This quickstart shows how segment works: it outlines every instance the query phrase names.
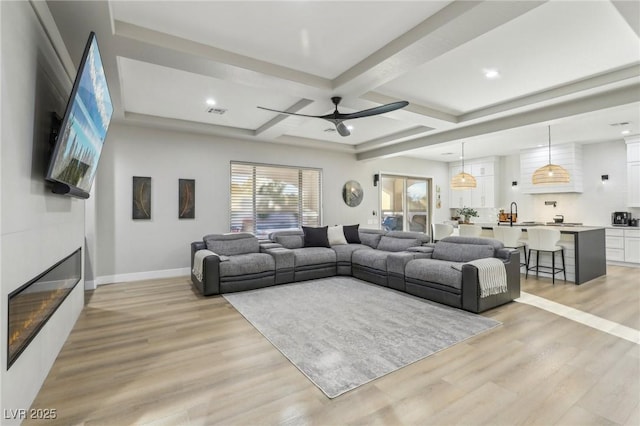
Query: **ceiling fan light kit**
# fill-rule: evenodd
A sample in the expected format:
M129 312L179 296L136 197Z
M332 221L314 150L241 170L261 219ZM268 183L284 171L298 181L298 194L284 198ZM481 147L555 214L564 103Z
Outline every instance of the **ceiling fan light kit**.
M534 185L543 184L562 184L570 182L570 175L568 171L560 165L552 164L551 161L551 145L550 126L548 126L548 149L549 163L537 169L532 176L532 182Z
M477 187L477 183L475 177L468 173L464 172L464 143L462 143L462 171L456 175L452 177L451 182L451 188L457 190L472 189Z
M342 136L345 137L350 135L349 127L344 124L345 120L367 117L382 114L406 107L410 103L406 101L399 101L352 113L343 114L338 111L338 104L341 102L342 98L337 96L330 98L335 107L334 112L324 115L319 116L295 113L277 110L259 106L257 108L282 114L323 119L328 121L334 124L338 133Z

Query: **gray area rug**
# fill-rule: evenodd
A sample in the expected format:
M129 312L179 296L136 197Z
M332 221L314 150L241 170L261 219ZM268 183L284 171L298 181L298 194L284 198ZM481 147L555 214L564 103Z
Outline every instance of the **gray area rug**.
M223 295L233 306L306 376L331 399L341 394L496 326L500 324L498 321L442 305L349 277L334 277Z

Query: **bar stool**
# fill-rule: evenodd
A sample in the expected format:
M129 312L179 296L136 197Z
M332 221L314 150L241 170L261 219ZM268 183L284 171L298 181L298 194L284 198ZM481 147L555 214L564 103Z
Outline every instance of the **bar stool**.
M460 224L459 227L459 235L461 236L474 237L479 237L482 231L482 227L477 225L465 224Z
M522 240L522 229L514 227L498 226L493 226L493 232L494 238L502 242L506 248L520 249L521 247L523 250L523 256L524 262L520 262L520 266L527 266L527 250L526 245Z
M433 242L435 242L449 236L453 233L453 226L449 224L437 224L433 223L432 226L432 236Z
M564 247L557 245L561 237L560 231L556 229L540 228L532 227L527 229L528 239L528 255L526 273L525 279L528 277L528 271L534 269L534 267L529 267L529 263L531 259L531 250L536 251L536 263L535 267L536 273L538 277L539 268L551 269L552 277L552 283L555 284L555 274L562 272L566 283L566 275L564 253ZM551 268L539 265L539 256L540 252L550 252L552 257L552 264ZM555 268L555 254L560 250L562 261L562 268Z

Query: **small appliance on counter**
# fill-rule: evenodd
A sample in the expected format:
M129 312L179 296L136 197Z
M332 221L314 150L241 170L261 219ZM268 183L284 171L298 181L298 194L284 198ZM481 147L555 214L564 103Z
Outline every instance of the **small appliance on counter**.
M554 223L559 224L563 223L564 221L564 216L562 215L555 215L553 219Z
M615 212L613 213L612 214L612 225L617 226L630 226L631 214L630 212Z
M635 218L633 218L629 220L629 226L633 227L637 227L640 226L639 223L639 219Z

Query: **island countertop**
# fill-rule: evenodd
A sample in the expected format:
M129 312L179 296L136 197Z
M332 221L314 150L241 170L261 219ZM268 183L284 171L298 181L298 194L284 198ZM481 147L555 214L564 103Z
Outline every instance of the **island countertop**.
M596 226L574 225L549 225L534 223L535 224L519 223L514 223L513 226L521 228L525 232L528 227L545 228L554 229L558 229L562 233L577 233L581 232L597 230L607 228L604 226ZM476 223L484 229L491 230L495 226L511 226L507 223L499 223L501 224L493 223L494 224L486 223Z

